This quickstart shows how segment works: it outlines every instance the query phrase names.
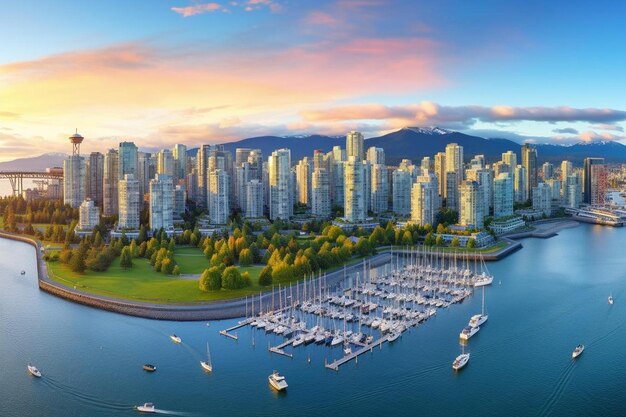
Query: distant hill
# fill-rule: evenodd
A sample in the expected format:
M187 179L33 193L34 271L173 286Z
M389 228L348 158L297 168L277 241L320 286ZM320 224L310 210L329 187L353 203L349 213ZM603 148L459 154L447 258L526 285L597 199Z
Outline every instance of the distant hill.
M34 157L22 158L10 161L0 162L0 171L45 171L46 168L53 167L63 167L63 159L67 158L67 155L62 153L48 153Z

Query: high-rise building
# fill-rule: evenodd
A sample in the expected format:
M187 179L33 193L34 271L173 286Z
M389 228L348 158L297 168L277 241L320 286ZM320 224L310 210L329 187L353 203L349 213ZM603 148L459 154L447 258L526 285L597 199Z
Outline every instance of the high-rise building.
M173 180L175 173L175 160L172 151L168 149L163 149L157 153L157 174L164 174L169 176Z
M471 159L469 164L471 169L480 169L485 168L485 159L484 155L476 155Z
M185 213L186 205L186 190L184 185L175 185L174 192L174 215L180 217Z
M167 174L159 173L150 181L149 192L149 224L151 230L161 230L159 229L169 230L173 229L174 199L174 188L172 178Z
M186 145L180 144L176 144L173 148L172 152L174 160L174 170L175 174L173 180L176 185L181 179L185 179L187 174L187 149Z
M331 160L332 171L330 176L331 180L331 195L332 203L338 206L345 206L344 196L345 198L344 167L345 162L341 160L336 160Z
M137 175L138 155L138 150L136 145L132 142L120 142L118 152L119 153L118 172L118 178L123 179L126 174L132 174L134 179L135 180L140 181Z
M533 209L542 212L542 214L546 216L550 216L552 212L552 191L549 186L549 185L541 181L536 187L533 187L532 194L532 203Z
M93 230L99 223L100 210L99 207L95 206L94 201L88 198L87 197L79 207L79 216L78 229L82 231L86 231Z
M364 137L361 132L352 131L347 134L346 139L346 156L348 160L351 156L355 157L357 162L363 161L365 159L364 146Z
M445 197L446 183L446 154L443 152L439 152L435 155L434 164L434 172L437 176L438 180L439 191L439 196L441 199Z
M230 182L228 173L222 169L215 169L210 172L209 177L208 202L209 217L212 224L226 224L230 213L229 196L230 195L229 188Z
M196 197L196 203L202 207L206 207L207 201L207 183L209 170L208 163L210 145L201 145L198 150L196 158L196 170L197 188L195 193Z
M606 191L606 171L604 167L604 158L585 158L583 166L582 185L583 203L590 204L604 204L604 194ZM600 168L594 168L594 165L598 165L603 166Z
M123 230L137 230L140 226L140 221L141 201L139 191L139 182L135 179L133 174L125 174L124 178L118 182L118 192L119 214L118 229Z
M582 202L582 179L578 173L572 173L572 175L568 176L566 180L566 186L562 187L566 189L566 194L565 203L567 207L572 208L578 208Z
M445 150L446 172L455 172L457 175L457 186L462 182L464 178L463 147L455 143L451 143L446 146Z
M459 188L459 224L472 228L482 228L484 224L484 218L482 193L477 182L473 181L463 181Z
M247 185L251 178L251 164L246 161L235 167L235 185L236 189L234 194L235 202L235 206L243 210L245 210L247 202L246 203L247 195Z
M517 154L510 150L502 154L502 158L501 159L504 164L508 165L509 169L508 173L510 173L512 178L513 178L515 169L517 167L518 163L517 158Z
M326 218L330 216L331 212L330 189L330 185L328 172L324 167L314 169L312 177L312 193L311 210L312 214L321 218Z
M554 176L554 165L548 162L545 162L542 166L542 175L544 182L549 179L552 179Z
M291 216L293 212L291 189L291 154L289 149L280 149L273 152L268 159L268 176L269 198L269 212L271 220L281 219L288 220Z
M254 179L249 181L246 185L246 191L247 195L246 198L245 217L250 218L258 218L263 217L263 186L262 182L256 179Z
M371 165L371 179L370 183L371 188L370 209L374 214L382 214L388 210L388 206L389 192L387 167L383 164L378 163ZM377 148L369 148L372 149L379 149Z
M135 178L139 181L140 191L140 197L143 198L149 191L150 182L156 174L156 168L153 168L152 163L152 156L150 153L142 152L138 152L137 174L137 178Z
M468 180L476 181L480 189L482 199L482 212L485 217L489 215L491 206L493 205L493 174L491 170L483 168L473 168L466 171L466 176Z
M526 193L526 199L532 198L532 189L536 187L538 183L537 166L537 151L535 147L528 143L522 145L521 153L522 151L522 165L525 169Z
M561 180L564 184L565 183L569 176L572 175L573 170L573 166L571 162L566 160L563 160L561 164Z
M104 156L103 203L103 216L112 216L118 213L118 192L119 174L118 161L119 163L118 152L116 149L109 149Z
M420 165L420 172L427 171L429 172L433 170L433 165L430 157L426 156L422 158Z
M67 204L74 208L78 208L84 200L86 195L86 166L84 158L80 154L80 145L84 139L80 134L76 133L68 138L73 146L73 153L64 161L63 166L64 177L63 181L64 189L64 204Z
M438 183L436 175L427 171L429 170L424 170L424 174L418 177L416 183L412 185L411 200L411 221L422 226L427 224L434 225L437 213L440 207L438 191Z
M446 172L445 177L446 188L445 192L446 208L452 210L459 211L459 189L457 180L458 176L457 172L450 171L452 172Z
M102 208L103 200L103 195L104 155L98 152L92 152L89 157L87 172L87 189L86 193L88 199L92 200L95 205Z
M372 193L371 184L371 163L367 159L362 161L363 174L364 200L366 217L371 207L371 191Z
M526 180L527 178L525 166L519 165L515 168L514 175L514 182L515 198L515 202L519 202L522 203L526 202L529 198L528 190L526 184Z
M399 168L394 170L392 175L392 208L394 213L404 216L408 216L411 211L411 200L412 174L407 170Z
M303 159L299 161L295 168L296 172L296 180L297 198L297 202L304 205L309 206L311 205L311 186L312 166L311 162L308 157L304 157Z
M367 160L373 165L379 164L384 165L385 163L385 156L384 149L382 148L374 147L370 147L367 151Z
M192 201L198 201L198 198L196 194L198 190L198 186L197 179L196 168L193 168L190 173L187 174L185 184L186 186L187 198Z
M512 215L514 206L514 186L511 174L507 173L500 173L494 180L494 205L493 203L494 211L493 218L498 219Z
M344 188L344 203L345 219L349 222L361 222L365 220L367 212L365 192L366 192L365 175L365 170L362 161L352 154L344 164L344 177L345 181Z

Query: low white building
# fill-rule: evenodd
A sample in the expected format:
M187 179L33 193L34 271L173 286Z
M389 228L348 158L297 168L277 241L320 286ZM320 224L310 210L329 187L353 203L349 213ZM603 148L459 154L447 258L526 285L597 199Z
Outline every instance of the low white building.
M79 208L79 218L78 229L82 231L92 231L99 223L100 211L99 207L95 206L94 202L90 199L85 199L82 203Z

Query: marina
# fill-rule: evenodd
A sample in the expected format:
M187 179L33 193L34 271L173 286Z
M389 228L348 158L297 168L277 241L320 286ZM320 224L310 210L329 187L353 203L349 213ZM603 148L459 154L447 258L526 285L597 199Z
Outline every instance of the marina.
M363 260L361 270L352 276L344 275L344 280L333 286L326 285L325 276L311 277L301 285L292 286L279 289L271 304L263 306L259 295L257 314L254 313L255 299L250 299L250 316L227 329L220 331L221 335L236 339L232 332L247 325L259 332L276 335L285 339L281 342L268 348L271 353L291 358L295 355L298 347L314 344L327 348L330 359L325 359L325 367L337 371L339 367L385 343L397 340L404 332L417 327L436 315L438 310L447 308L462 301L473 293L474 289L490 285L493 280L483 259L470 259L466 253L459 252L457 256L444 256L431 251L425 253L415 249L391 254L391 262L382 269L373 269ZM336 358L335 347L343 347L342 356ZM469 327L474 334L480 328Z

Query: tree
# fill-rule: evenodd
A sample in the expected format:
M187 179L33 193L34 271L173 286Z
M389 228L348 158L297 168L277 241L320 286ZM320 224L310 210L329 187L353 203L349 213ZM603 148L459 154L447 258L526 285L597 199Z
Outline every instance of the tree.
M82 273L85 271L86 267L85 260L83 256L81 254L79 250L75 250L72 254L70 261L70 267L73 272Z
M252 264L253 260L253 258L250 250L248 249L244 249L240 252L239 257L239 264L242 266L248 266Z
M438 235L435 240L435 245L438 246L442 246L443 244L443 237L440 235Z
M262 269L262 270L259 276L259 284L263 286L268 286L272 284L272 267L268 265Z
M457 236L456 236L452 239L451 246L452 247L459 247L460 243L459 240Z
M132 255L129 247L128 246L124 246L121 252L120 259L120 266L124 268L125 269L132 268L133 265L132 260Z
M429 232L426 236L424 241L424 245L427 246L431 246L436 243L432 232Z
M222 274L222 287L226 289L239 289L245 287L246 283L241 274L238 268L234 266L230 266L225 268Z
M467 242L467 248L472 249L476 247L476 240L473 238L469 238Z

